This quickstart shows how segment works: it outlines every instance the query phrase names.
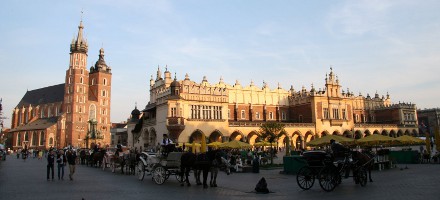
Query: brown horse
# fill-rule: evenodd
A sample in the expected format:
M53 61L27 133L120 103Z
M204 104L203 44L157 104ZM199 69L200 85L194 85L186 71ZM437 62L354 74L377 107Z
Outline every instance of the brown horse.
M102 161L106 151L104 149L100 149L99 151L92 153L91 158L92 158L91 160L92 162L91 161L91 166L100 167L102 165Z

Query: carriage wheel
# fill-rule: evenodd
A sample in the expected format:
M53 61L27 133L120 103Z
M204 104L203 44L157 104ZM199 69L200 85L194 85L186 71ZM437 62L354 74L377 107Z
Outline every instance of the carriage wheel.
M138 179L141 181L144 179L145 173L145 169L144 165L142 161L141 160L137 166Z
M360 167L358 170L357 175L356 173L357 179L362 187L366 186L367 182L367 169L366 171L365 167Z
M153 176L152 178L155 183L159 185L163 184L165 182L166 178L166 172L165 168L161 166L158 166L153 169Z
M339 176L335 167L325 167L323 168L322 168L318 176L319 178L319 183L321 187L323 190L328 192L333 191L337 184L337 177Z
M304 190L308 190L314 185L315 179L314 171L309 166L305 166L301 168L297 174L296 180L299 187Z

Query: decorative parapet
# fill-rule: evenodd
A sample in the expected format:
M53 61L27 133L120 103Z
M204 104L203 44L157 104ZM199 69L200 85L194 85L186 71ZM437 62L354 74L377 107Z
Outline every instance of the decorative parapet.
M396 124L373 124L359 123L355 123L354 126L354 128L376 128L380 129L387 128L396 128L400 127Z
M184 125L184 118L182 117L167 117L167 123L168 127L170 125Z
M235 122L229 122L229 127L259 127L268 122L249 122L251 121L243 122L237 122L233 121ZM285 123L279 122L284 125L285 125L286 129L288 127L305 128L314 128L315 126L315 124L313 123Z
M145 126L152 126L156 125L156 119L146 119L148 120L144 120L144 122L143 122Z
M224 122L227 120L223 119L187 119L187 121L196 121L211 122Z

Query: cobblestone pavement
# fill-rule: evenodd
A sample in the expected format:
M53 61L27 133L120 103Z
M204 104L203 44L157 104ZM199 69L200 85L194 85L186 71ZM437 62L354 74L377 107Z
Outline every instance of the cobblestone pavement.
M407 165L409 169L399 170L405 165L400 165L396 168L382 171L373 171L374 183L368 183L366 187L357 186L351 179L346 179L332 192L326 192L322 190L317 182L309 191L303 191L298 187L295 175L280 174L281 169L271 170L261 170L259 174L251 173L235 173L228 176L221 172L217 180L219 187L205 189L194 184L193 177L189 177L194 185L190 187L181 187L175 178L171 177L162 185L157 185L151 180L151 176L146 176L143 181L139 181L136 176L124 175L117 173L111 173L109 169L104 170L79 165L73 181L68 181L68 167L66 167L65 181L58 180L46 181L46 160L30 159L24 161L11 155L4 161L0 161L0 199L11 200L67 199L89 200L94 199L116 200L125 199L135 200L140 199L312 199L324 199L328 200L337 199L385 199L389 200L424 199L440 199L440 164L430 164ZM271 194L257 194L253 192L256 184L261 177L266 177Z

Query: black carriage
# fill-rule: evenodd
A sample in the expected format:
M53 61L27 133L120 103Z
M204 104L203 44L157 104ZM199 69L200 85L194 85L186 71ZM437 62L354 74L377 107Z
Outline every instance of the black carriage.
M315 179L318 179L321 188L326 191L332 191L335 187L341 183L342 177L349 178L349 172L353 171L352 176L357 184L358 182L362 187L366 185L367 181L367 170L365 166L375 159L372 159L366 163L361 164L357 161L353 161L352 156L352 152L347 152L343 154L342 159L336 159L331 155L323 151L311 151L303 153L303 157L307 160L307 166L302 167L299 171L297 175L297 182L300 188L307 190L311 188L314 185Z

